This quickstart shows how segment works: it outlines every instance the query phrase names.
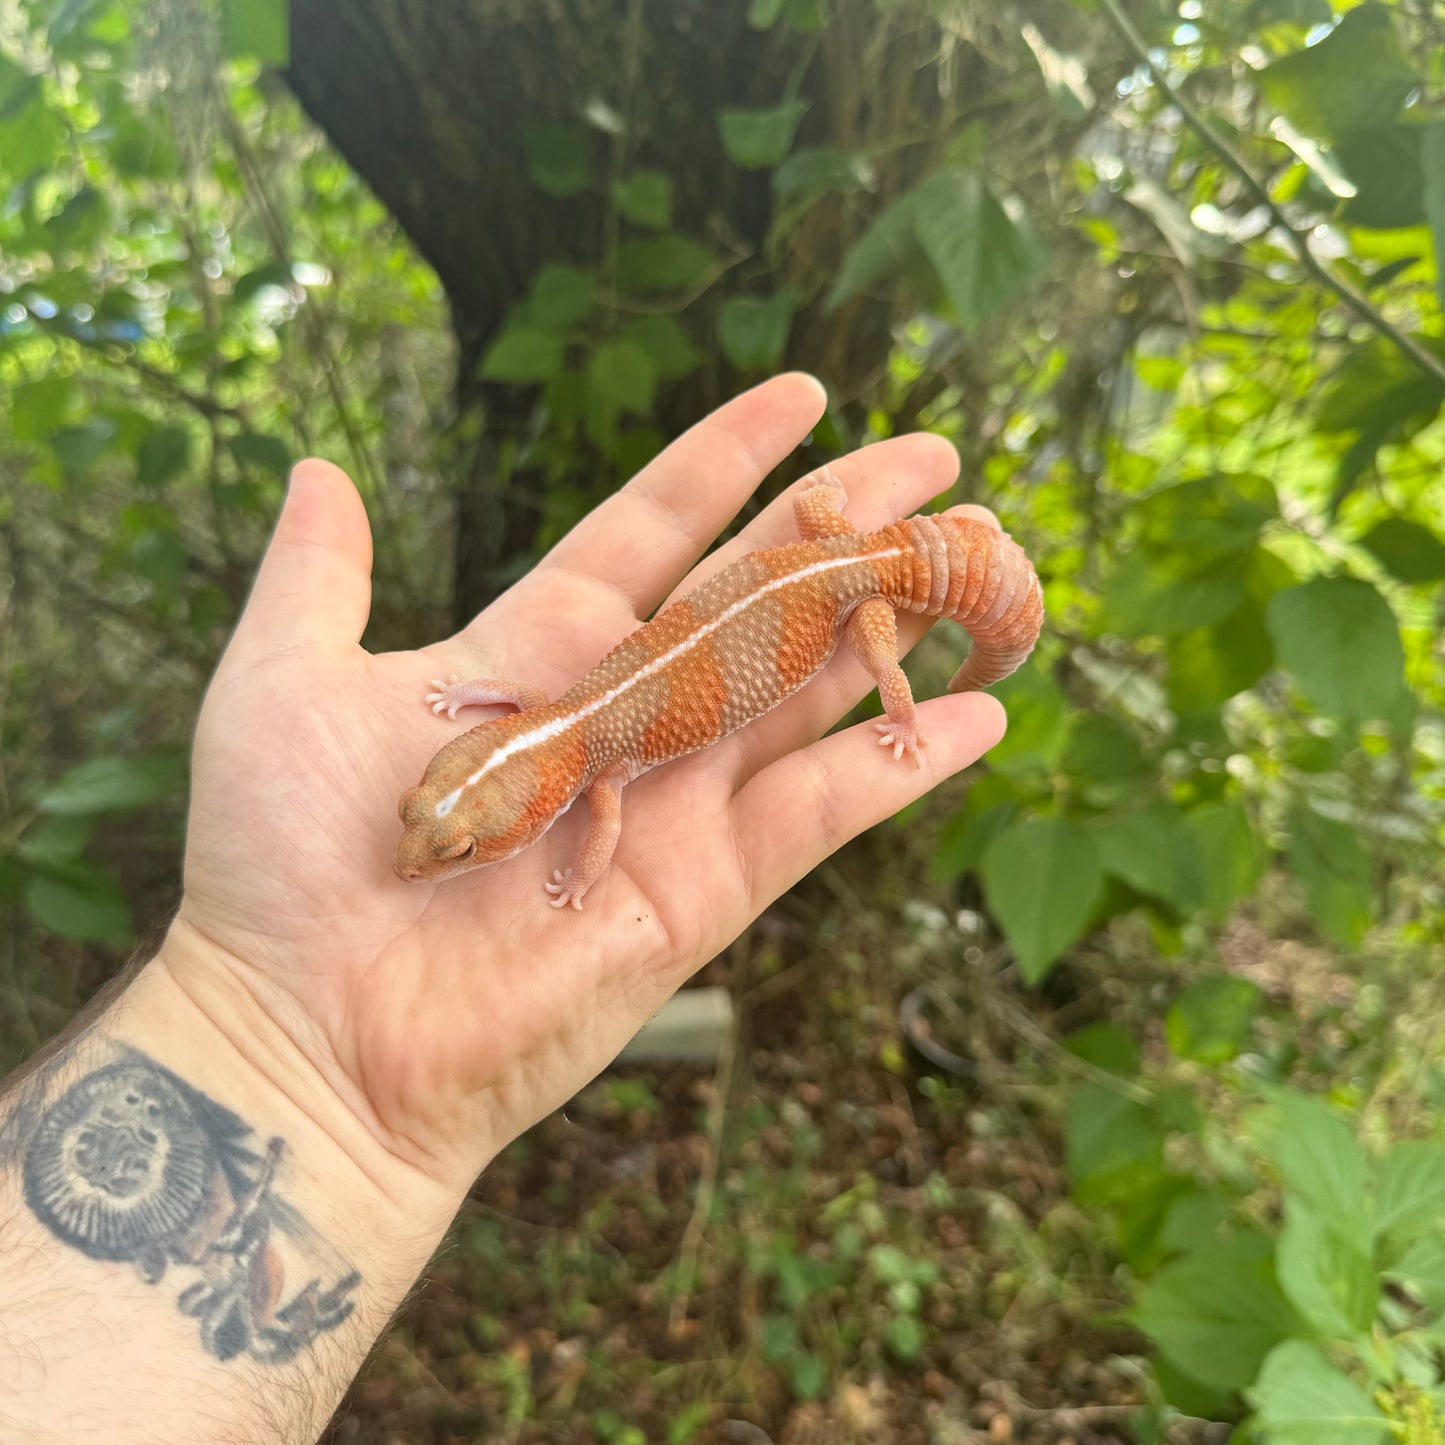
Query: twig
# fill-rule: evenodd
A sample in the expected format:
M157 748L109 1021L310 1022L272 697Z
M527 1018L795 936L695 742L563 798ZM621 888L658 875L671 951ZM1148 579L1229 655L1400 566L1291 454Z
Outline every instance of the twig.
M1317 281L1436 381L1445 387L1445 363L1384 317L1367 299L1327 268L1311 251L1306 233L1298 230L1238 152L1225 140L1193 105L1179 94L1150 54L1149 47L1116 0L1098 1L1123 39L1149 73L1160 92L1180 113L1185 121L1215 155L1241 179L1250 195L1268 211L1276 226L1282 230L1301 265Z
M42 333L68 341L84 350L92 351L108 361L124 366L174 399L184 403L208 419L226 417L250 429L249 417L244 410L221 403L203 394L191 391L171 374L146 362L119 342L87 338L76 333L68 323L38 316L32 312L30 319Z
M701 1246L715 1195L722 1150L727 1101L738 1048L738 1033L734 1026L714 1080L714 1094L708 1126L708 1154L699 1183L692 1213L679 1246L675 1276L678 1282L669 1313L669 1331L675 1333L686 1319Z
M313 304L298 308L298 318L317 359L341 428L364 486L380 507L387 508L389 503L383 469L375 460L351 414L348 391L324 323ZM223 99L220 108L223 129L235 155L245 186L257 209L262 226L276 260L289 266L292 260L285 225L267 187L265 176L233 111Z

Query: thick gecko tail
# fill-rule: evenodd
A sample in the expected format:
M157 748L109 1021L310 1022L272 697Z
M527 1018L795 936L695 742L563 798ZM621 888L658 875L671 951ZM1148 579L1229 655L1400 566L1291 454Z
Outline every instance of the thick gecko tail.
M950 693L983 688L1009 675L1023 663L1037 642L1044 616L1041 584L1026 554L1010 537L988 524L971 518L938 515L912 519L915 543L933 571L931 604L926 610L960 623L974 640L970 654L947 686Z

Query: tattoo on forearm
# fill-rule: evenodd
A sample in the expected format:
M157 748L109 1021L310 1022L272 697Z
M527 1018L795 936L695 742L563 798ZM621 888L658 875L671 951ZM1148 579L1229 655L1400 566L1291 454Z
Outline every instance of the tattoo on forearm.
M54 1067L28 1081L10 1101L10 1114L0 1125L0 1168L10 1155L22 1171L25 1201L50 1234L95 1260L131 1263L145 1283L159 1284L172 1264L194 1275L177 1297L179 1310L198 1321L202 1346L223 1361L243 1355L261 1362L283 1362L350 1316L361 1275L343 1264L335 1267L330 1285L317 1272L283 1301L287 1260L311 1274L317 1256L331 1253L298 1213L274 1192L275 1177L287 1153L281 1138L270 1138L261 1153L249 1146L254 1132L242 1119L140 1052L114 1045L116 1061L90 1071L53 1098L45 1097Z

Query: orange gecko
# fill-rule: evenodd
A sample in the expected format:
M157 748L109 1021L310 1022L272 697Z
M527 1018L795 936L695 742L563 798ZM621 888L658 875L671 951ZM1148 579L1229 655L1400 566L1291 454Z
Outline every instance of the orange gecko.
M918 516L861 534L842 515L846 491L823 470L818 483L798 493L793 508L803 541L749 553L635 631L555 703L529 684L490 679L436 687L426 701L452 718L462 706L509 703L520 711L488 721L446 744L431 761L420 784L402 795L399 809L404 829L394 862L404 880L437 879L512 856L534 843L583 794L590 808L590 828L574 865L545 885L554 907L576 907L608 867L621 830L621 789L653 768L709 745L775 708L822 670L843 635L878 686L888 719L876 723L882 745L919 765L920 737L911 690L898 661L895 609L955 620L970 632L974 647L948 686L951 693L987 686L1014 671L1032 651L1044 617L1040 584L1022 548L986 522L949 515Z

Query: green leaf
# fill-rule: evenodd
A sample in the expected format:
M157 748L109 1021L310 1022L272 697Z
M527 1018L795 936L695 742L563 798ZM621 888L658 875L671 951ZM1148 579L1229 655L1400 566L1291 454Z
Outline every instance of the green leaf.
M915 231L914 216L917 204L917 190L898 198L877 215L845 254L836 274L825 309L831 312L856 295L870 291L902 270L924 263L924 256Z
M774 196L781 202L813 198L832 193L849 194L872 189L877 183L876 169L865 155L834 150L812 148L795 151L773 172L772 183Z
M1356 829L1318 813L1301 799L1290 810L1288 855L1292 869L1304 888L1312 917L1325 934L1347 947L1358 947L1369 924L1373 901L1373 882L1370 856L1361 843Z
M944 826L940 833L938 845L930 862L930 876L936 881L946 881L976 868L993 837L1015 817L1018 805L1014 787L1008 778L991 772L973 782L962 807Z
M1215 712L1221 704L1254 684L1274 666L1274 652L1266 624L1264 606L1248 598L1217 624L1174 634L1168 642L1168 697L1171 708L1182 717ZM1256 560L1270 554L1256 553Z
M1276 593L1267 606L1267 623L1279 662L1292 674L1301 691L1322 712L1355 721L1398 717L1404 691L1404 654L1396 618L1386 599L1368 582L1346 577L1323 577Z
M277 477L284 477L290 469L292 458L290 448L278 437L266 433L246 432L227 439L227 445L234 459L242 466L268 472Z
M55 785L41 793L36 803L41 812L62 815L77 815L130 810L158 800L177 796L182 790L185 773L184 760L176 753L164 752L135 757L102 757L89 759L73 768Z
M1244 803L1230 800L1204 804L1189 811L1185 816L1186 824L1195 835L1201 866L1201 885L1205 908L1217 915L1224 915L1236 902L1252 893L1265 871L1268 860L1266 850L1250 823Z
M1144 1181L1157 1175L1162 1168L1164 1133L1149 1107L1099 1083L1088 1083L1075 1090L1068 1099L1065 1118L1066 1155L1073 1196L1083 1204L1125 1201Z
M104 234L110 219L109 204L103 192L95 186L82 185L69 197L61 208L46 221L42 231L51 250L58 253L70 250L83 250L93 244Z
M1088 1025L1066 1036L1063 1041L1065 1049L1071 1054L1106 1072L1125 1078L1134 1078L1139 1072L1142 1060L1140 1044L1135 1035L1121 1025L1107 1022L1101 1022Z
M796 1321L792 1315L779 1312L770 1312L762 1317L758 1343L760 1356L768 1363L779 1363L791 1356L801 1345Z
M1052 47L1032 22L1025 22L1021 28L1022 36L1034 54L1050 97L1058 113L1067 121L1079 121L1093 109L1097 100L1088 82L1086 66L1077 56L1062 53Z
M714 1410L713 1404L706 1400L697 1400L683 1407L669 1422L667 1434L667 1445L691 1445L704 1425L710 1421Z
M88 28L88 23L100 0L64 0L54 12L47 29L47 42L52 49L62 48L66 40L78 31L82 33Z
M802 1351L793 1356L790 1367L790 1388L796 1397L803 1400L818 1400L824 1393L828 1383L827 1364L818 1356L808 1351Z
M57 112L46 103L43 87L38 77L27 76L22 89L17 90L0 109L0 180L23 181L51 168L66 142L68 134L65 123Z
M1270 1156L1280 1172L1286 1188L1312 1205L1321 1218L1350 1240L1366 1234L1368 1165L1349 1125L1320 1100L1298 1093L1285 1091L1276 1098L1276 1127L1269 1145Z
M656 368L648 352L634 341L620 339L600 344L593 352L587 363L586 382L590 392L620 410L642 415L650 413L655 397L658 378Z
M1425 220L1425 179L1422 166L1423 141L1427 127L1416 124L1394 124L1341 135L1333 150L1354 186L1355 193L1345 207L1343 219L1348 225L1388 229L1417 225Z
M17 856L36 867L53 869L70 863L82 856L94 833L95 823L90 815L42 816L26 830L16 848Z
M1282 116L1276 116L1270 123L1270 133L1289 147L1312 172L1314 177L1332 197L1343 199L1356 198L1360 187L1346 173L1333 151L1310 137L1301 134Z
M786 286L770 297L736 296L728 298L720 307L718 319L718 336L723 353L731 365L739 370L774 370L780 365L790 333L793 314L793 296Z
M821 29L826 19L826 8L827 0L784 0L783 9L783 20L791 27L803 33L815 33Z
M1259 1010L1262 998L1259 987L1247 979L1225 974L1216 974L1199 979L1188 987L1171 1006L1166 1019L1166 1036L1169 1046L1176 1056L1213 1066L1233 1060L1245 1047L1251 1038L1253 1021Z
M1269 103L1304 134L1328 141L1352 132L1394 122L1411 90L1421 82L1404 57L1389 9L1370 0L1347 13L1329 35L1314 45L1277 60L1260 74L1260 85Z
M0 52L0 123L9 122L26 110L40 93L38 77L14 61L5 52Z
M1166 799L1154 798L1140 808L1091 821L1088 831L1097 847L1104 869L1136 890L1175 906L1182 913L1199 899L1201 889L1199 861L1195 841L1178 807Z
M1036 657L991 690L1005 708L1009 723L1005 736L989 754L989 764L995 771L1012 776L1050 771L1058 762L1068 735L1070 720L1065 697L1051 673Z
M634 224L656 230L665 230L671 225L673 189L672 179L665 172L643 169L615 182L612 193L614 201L622 215Z
M15 386L10 392L10 434L17 442L46 442L69 416L80 399L79 388L70 376L52 375Z
M1356 1236L1344 1236L1299 1199L1291 1198L1286 1201L1286 1219L1277 1244L1277 1270L1282 1291L1303 1317L1320 1335L1347 1340L1371 1328L1380 1302L1377 1277Z
M1392 1233L1407 1235L1419 1230L1434 1230L1445 1215L1445 1144L1426 1141L1400 1141L1387 1150L1378 1169L1373 1224L1377 1238Z
M1436 271L1437 298L1441 307L1445 311L1445 121L1437 120L1426 126L1422 144L1421 163L1423 191L1423 203L1433 242Z
M1106 629L1127 637L1177 634L1221 623L1238 608L1254 562L1249 553L1203 556L1182 551L1162 555L1141 547L1123 556L1104 589L1102 621Z
M701 363L703 357L692 341L683 325L674 317L662 313L637 318L627 323L621 332L622 338L635 343L648 353L661 381L677 380L693 373Z
M1271 1241L1251 1232L1206 1245L1164 1265L1139 1291L1131 1316L1136 1325L1152 1337L1170 1360L1207 1386L1235 1391L1253 1382L1265 1357L1299 1323L1279 1290L1271 1267Z
M160 426L152 429L143 438L138 449L137 483L144 487L161 487L184 471L189 462L191 441L189 431L179 426Z
M1391 575L1403 582L1415 584L1445 580L1445 543L1422 524L1397 516L1384 519L1360 539L1360 545L1370 552Z
M796 99L768 109L728 109L718 113L718 124L725 152L735 164L745 169L764 169L779 164L789 152L799 123L809 107L808 101Z
M515 384L535 384L548 380L559 372L564 365L566 337L558 332L523 326L510 326L497 336L485 353L480 364L479 375L484 380Z
M525 303L528 318L544 330L565 331L587 320L595 308L595 280L591 270L560 264L549 264L542 267L533 280Z
M34 871L25 878L21 898L31 917L41 926L60 936L122 948L133 942L134 934L130 906L118 882L100 866L84 862L73 862L62 871Z
M1186 1253L1218 1238L1221 1228L1233 1218L1233 1210L1228 1197L1194 1188L1172 1201L1160 1230L1160 1246L1170 1253Z
M1437 1232L1432 1232L1414 1242L1400 1259L1386 1270L1389 1277L1401 1283L1426 1306L1437 1314L1445 1313L1445 1238Z
M1092 838L1077 825L1058 816L1011 823L994 838L983 857L981 873L989 905L1014 951L1024 978L1032 983L1041 979L1065 948L1084 932L1099 896L1103 880L1098 850Z
M289 0L221 0L221 27L223 51L228 56L253 56L264 64L276 67L286 67L290 60Z
M588 135L579 127L567 125L532 125L525 129L523 139L528 175L545 196L555 199L566 199L586 190L592 180Z
M704 246L689 238L674 233L654 238L638 238L620 242L617 253L617 280L622 292L631 295L645 295L686 290L698 285L714 268L713 258Z
M1279 1344L1264 1362L1257 1381L1245 1392L1271 1445L1381 1445L1392 1436L1387 1421L1360 1387L1334 1367L1316 1345L1296 1338Z
M896 1358L905 1363L916 1361L922 1353L927 1341L926 1328L915 1314L896 1314L889 1319L884 1331L885 1345Z
M921 248L933 266L963 330L972 330L1009 304L1044 273L1048 265L1048 250L1021 208L1012 213L996 198L980 171L952 169L935 173L914 191L913 225Z
M118 432L114 422L103 416L93 416L74 425L59 427L50 438L50 446L67 477L81 476L112 447Z
M272 261L255 268L238 278L232 290L232 300L239 304L244 303L268 287L288 288L294 279L291 263Z
M1095 807L1111 807L1137 796L1150 772L1140 741L1135 732L1112 715L1101 712L1078 712L1071 720L1059 767L1074 783L1083 799Z
M1394 346L1380 339L1351 349L1321 398L1314 427L1324 433L1360 431L1376 437L1375 446L1399 439L1435 417L1445 399L1445 390L1437 379L1425 373ZM1415 337L1427 349L1445 358L1445 344L1437 337Z
M1186 481L1157 489L1137 503L1132 514L1142 546L1154 551L1185 552L1196 558L1222 558L1251 553L1263 526L1279 515L1278 498L1270 481L1251 473L1221 473L1210 477Z

